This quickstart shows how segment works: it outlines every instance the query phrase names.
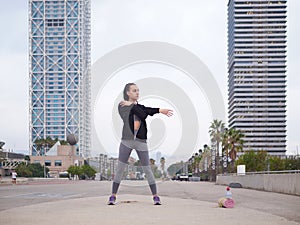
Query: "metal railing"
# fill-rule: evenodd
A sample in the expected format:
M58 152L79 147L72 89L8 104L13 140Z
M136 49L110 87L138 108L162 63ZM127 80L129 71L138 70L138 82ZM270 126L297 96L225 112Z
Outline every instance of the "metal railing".
M239 175L248 175L265 174L287 174L296 173L300 173L300 170L283 170L281 171L263 171L251 172L247 172L243 174L232 173L222 174L218 174L218 176L229 176L236 175L234 176Z

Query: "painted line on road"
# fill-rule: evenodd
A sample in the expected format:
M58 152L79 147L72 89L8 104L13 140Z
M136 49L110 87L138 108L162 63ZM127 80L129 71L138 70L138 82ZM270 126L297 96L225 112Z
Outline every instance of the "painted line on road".
M23 196L28 197L44 198L48 198L53 197L66 199L68 198L81 197L88 193L74 194L57 194L49 193L33 192L34 193L29 193L16 195L12 195L0 196L0 198L10 198L25 197Z

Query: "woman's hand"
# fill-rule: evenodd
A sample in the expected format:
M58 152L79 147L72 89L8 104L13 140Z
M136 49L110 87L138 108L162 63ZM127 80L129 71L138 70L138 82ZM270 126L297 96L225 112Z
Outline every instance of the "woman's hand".
M169 117L173 115L173 110L167 109L159 109L159 112Z
M133 102L127 101L121 101L120 104L122 106L131 106L129 105L133 104Z

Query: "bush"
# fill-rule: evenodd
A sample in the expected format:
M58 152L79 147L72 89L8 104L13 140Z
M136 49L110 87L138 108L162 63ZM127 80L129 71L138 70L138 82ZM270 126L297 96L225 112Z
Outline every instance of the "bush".
M94 170L91 166L87 165L83 165L82 167L81 165L81 170L83 175L86 177L90 178L94 177L96 173L95 168Z
M16 167L16 171L18 175L18 176L25 177L44 177L44 167L39 164L40 163L29 164L21 163ZM46 166L45 170L46 174L50 171L49 170Z
M245 165L246 167L246 171L248 172L265 171L269 170L271 171L292 170L300 170L300 158L295 156L287 157L283 159L279 157L275 156L269 156L266 151L256 151L250 150L252 151L247 151L241 156L239 158L235 163L235 166L240 165Z
M286 166L285 168L285 161L287 160L284 160L278 157L272 156L270 157L269 158L269 170L272 171L276 171L285 170Z
M287 157L285 160L285 169L288 170L300 170L300 157L292 156L291 157Z
M32 173L28 167L25 163L22 163L18 165L15 170L17 171L15 172L19 175L17 176L24 177L32 177Z
M87 165L79 166L73 166L73 165L69 167L67 171L68 171L69 175L70 173L73 178L75 176L73 175L77 175L81 178L79 179L85 179L86 177L88 178L92 178L94 177L96 173L95 168L94 170L91 166Z
M252 151L247 151L241 156L240 156L237 161L236 159L235 166L240 165L246 165L246 171L249 172L263 171L267 170L268 160L267 162L268 156L266 151L257 151L250 150Z
M68 171L69 175L70 173L73 178L75 174L76 175L80 176L82 174L81 167L72 165L68 168L67 173Z

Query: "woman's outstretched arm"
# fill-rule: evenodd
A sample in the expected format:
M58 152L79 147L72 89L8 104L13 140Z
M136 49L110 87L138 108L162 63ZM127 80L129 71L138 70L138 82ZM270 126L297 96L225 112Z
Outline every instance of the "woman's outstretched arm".
M161 113L169 117L173 115L173 110L167 109L159 109L159 113Z
M134 112L141 118L145 119L148 116L146 115L151 115L151 116L156 113L161 113L169 117L173 115L173 110L167 109L156 108L146 107L142 105L140 105L143 109L142 111L139 107L135 107L135 104L133 102L125 101L121 101L120 105L123 106L129 106L133 104L134 104L133 109Z

